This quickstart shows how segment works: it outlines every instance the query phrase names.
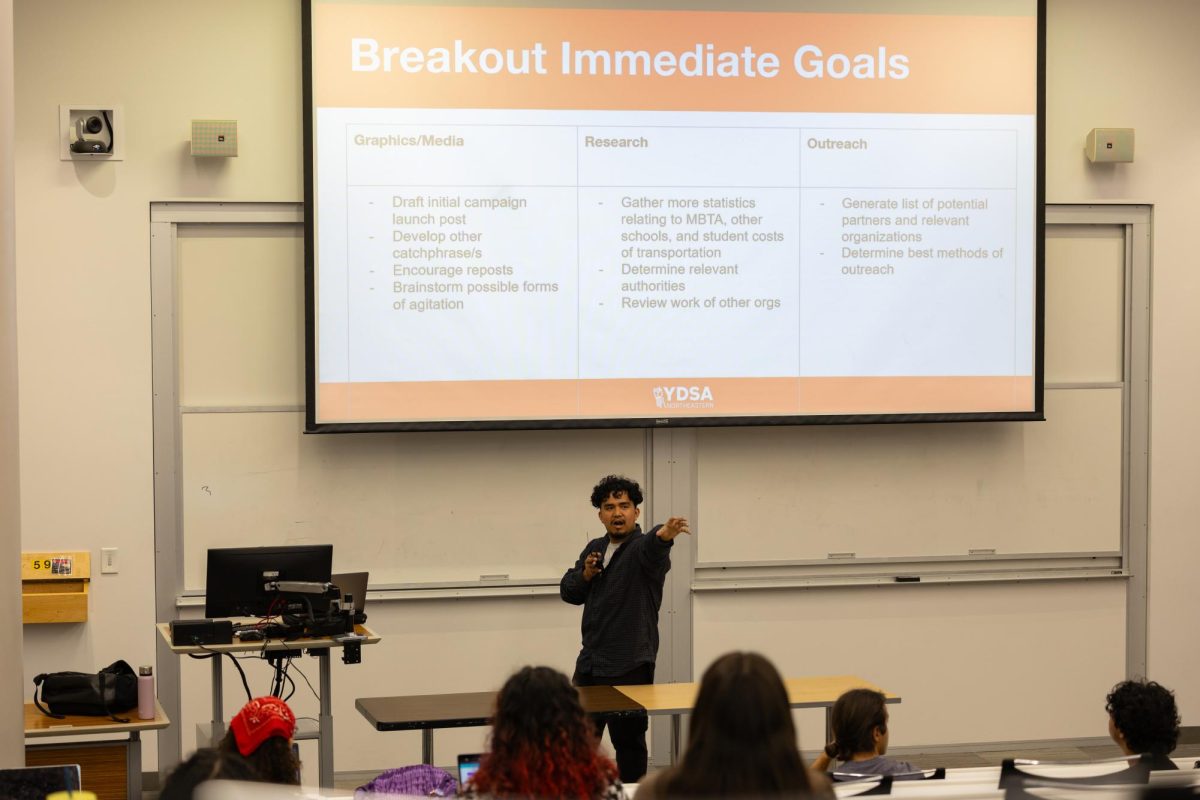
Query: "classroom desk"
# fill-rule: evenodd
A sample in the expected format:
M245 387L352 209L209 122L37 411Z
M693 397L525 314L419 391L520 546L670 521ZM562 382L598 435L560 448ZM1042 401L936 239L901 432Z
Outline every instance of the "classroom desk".
M258 642L236 642L222 645L172 646L169 623L159 623L156 627L171 651L177 655L221 653L264 653L294 651L306 651L319 659L320 689L320 709L317 730L313 732L297 730L295 739L318 739L319 785L323 788L333 788L333 738L330 651L344 646L330 637L313 637L297 639L270 639ZM224 735L222 666L223 658L210 658L212 674L212 717L209 740L214 744ZM381 642L381 637L365 625L355 625L355 632L365 637L360 644L369 645Z
M113 794L112 788L101 792L96 779L89 776L90 765L82 770L83 788L95 791L102 800L107 796L140 798L142 773L140 736L141 732L167 728L170 722L160 705L155 701L155 718L147 720L139 719L135 708L117 715L130 721L124 723L115 721L107 717L70 715L60 720L42 714L32 702L24 705L24 735L27 740L54 737L68 737L123 734L116 744L125 749L125 793ZM99 763L104 759L91 757L81 751L104 749L113 745L112 741L81 742L26 745L26 764L30 766L78 762Z
M840 675L784 679L791 708L825 708L825 742L832 741L832 707L837 698L851 688L868 688L883 692L888 704L901 702L901 698L859 677L850 675ZM699 687L699 683L677 683L673 684L655 684L615 687L644 708L649 715L671 715L671 763L674 763L681 748L681 717L692 710Z
M422 763L433 764L433 730L440 728L487 726L494 710L497 691L467 693L359 698L355 702L356 709L379 731L418 730L422 731ZM589 713L613 716L637 713L643 709L612 686L579 687L582 704Z
M422 762L433 764L433 730L439 728L479 726L488 725L497 692L476 692L452 694L357 698L355 707L378 731L422 730ZM632 686L599 686L579 687L581 699L586 712L613 716L641 712L651 715L671 715L671 763L675 763L680 749L681 715L692 711L699 683L675 683ZM831 738L831 709L837 698L850 688L869 688L884 692L887 703L900 703L900 697L856 676L842 675L785 679L789 702L792 708L824 708L826 712L826 742Z

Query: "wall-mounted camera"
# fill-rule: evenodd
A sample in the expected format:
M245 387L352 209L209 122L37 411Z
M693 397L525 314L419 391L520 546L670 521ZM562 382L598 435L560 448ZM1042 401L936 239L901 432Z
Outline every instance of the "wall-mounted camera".
M70 146L71 151L75 153L108 154L112 152L113 140L111 123L108 119L108 112L104 111L103 118L99 115L80 116L76 122L76 135Z
M123 143L120 108L112 105L96 104L73 104L60 106L61 160L123 160Z

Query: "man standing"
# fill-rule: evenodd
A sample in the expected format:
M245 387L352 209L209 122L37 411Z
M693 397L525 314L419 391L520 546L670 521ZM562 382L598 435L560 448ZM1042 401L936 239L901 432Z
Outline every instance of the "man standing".
M637 522L643 497L639 484L627 478L610 474L592 490L591 501L607 534L589 542L560 583L560 596L568 603L584 606L581 625L582 643L573 680L577 686L653 684L658 644L658 615L666 573L670 568L670 552L676 535L690 533L687 520L675 516L644 534ZM608 721L622 783L636 783L647 771L646 714L616 717ZM606 721L597 719L597 735L602 735Z

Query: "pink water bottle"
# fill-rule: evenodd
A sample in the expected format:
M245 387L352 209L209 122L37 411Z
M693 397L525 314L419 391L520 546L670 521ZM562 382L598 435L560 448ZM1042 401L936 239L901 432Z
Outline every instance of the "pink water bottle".
M155 719L155 693L152 666L140 666L137 690L138 700L138 719Z

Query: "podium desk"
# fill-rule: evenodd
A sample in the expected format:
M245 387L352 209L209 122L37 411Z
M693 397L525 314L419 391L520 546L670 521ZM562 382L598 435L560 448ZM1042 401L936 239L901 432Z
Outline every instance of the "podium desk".
M317 739L318 746L319 785L323 788L333 788L333 735L330 652L336 648L342 648L345 644L328 636L241 642L237 640L230 644L194 645L172 645L169 623L159 623L156 627L169 649L177 655L273 653L307 652L319 659L320 711L316 730L301 730L298 724L295 740ZM224 735L223 705L222 658L215 656L210 660L212 679L212 717L209 733L211 742L214 746ZM364 637L358 644L365 646L378 643L382 638L365 625L355 625L355 633ZM244 622L256 622L252 618Z
M379 731L420 730L422 734L422 763L433 764L433 730L442 728L487 726L495 709L496 691L466 693L359 698L355 702L356 709ZM579 687L582 704L589 713L607 716L618 716L642 712L642 707L611 686Z
M136 707L115 715L129 722L118 722L103 716L66 715L63 719L52 718L41 713L32 702L24 704L24 736L27 741L63 737L105 736L105 740L26 744L26 766L43 766L67 763L80 763L83 789L95 792L100 800L111 798L140 798L142 793L141 732L167 728L170 721L156 700L154 719L138 719ZM108 738L117 735L116 741Z
M356 709L379 731L422 730L422 762L433 764L433 731L438 728L481 726L489 724L497 692L477 692L450 694L357 698ZM669 715L671 719L671 763L675 763L681 747L681 716L693 709L699 686L698 682L625 686L596 686L578 687L584 710L594 714L617 716L641 712L650 715ZM791 708L824 708L826 716L826 742L831 738L831 708L841 694L852 688L868 688L883 692L887 703L900 703L902 698L856 676L842 675L785 679Z

